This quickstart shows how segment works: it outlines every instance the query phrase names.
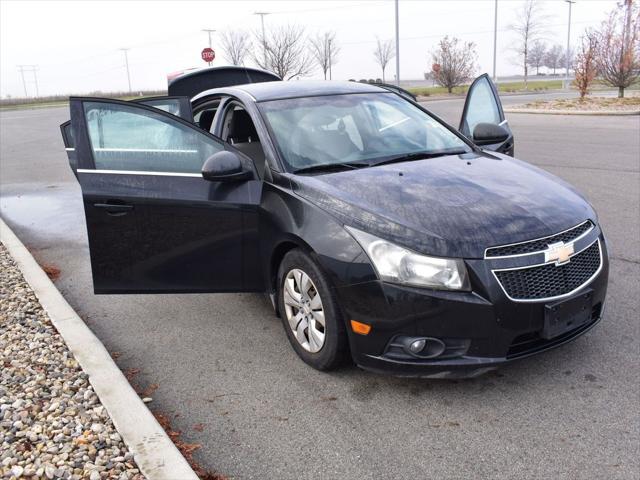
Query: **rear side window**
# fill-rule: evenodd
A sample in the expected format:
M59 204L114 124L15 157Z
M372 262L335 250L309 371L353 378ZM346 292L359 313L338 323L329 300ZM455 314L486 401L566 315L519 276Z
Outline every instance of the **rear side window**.
M96 169L105 170L194 173L199 173L206 159L215 153L224 149L223 144L171 118L136 106L95 102L85 102L84 107L88 131Z
M61 125L62 134L64 143L66 148L75 148L75 140L73 135L73 131L69 120Z

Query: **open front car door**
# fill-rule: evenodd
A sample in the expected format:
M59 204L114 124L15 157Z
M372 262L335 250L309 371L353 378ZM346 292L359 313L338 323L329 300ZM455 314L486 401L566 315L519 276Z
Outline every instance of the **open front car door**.
M70 102L71 124L62 127L66 148L73 148L74 169L82 190L95 293L129 293L253 291L262 289L257 262L245 262L247 243L244 238L245 228L255 225L261 185L252 162L232 147L180 117L145 104L108 99L71 97ZM213 154L230 151L238 170L228 177L202 176L203 164L210 164Z
M470 87L467 95L461 120L458 130L483 149L491 150L513 156L514 152L514 138L504 114L501 102L495 85L488 74L483 74L474 80Z

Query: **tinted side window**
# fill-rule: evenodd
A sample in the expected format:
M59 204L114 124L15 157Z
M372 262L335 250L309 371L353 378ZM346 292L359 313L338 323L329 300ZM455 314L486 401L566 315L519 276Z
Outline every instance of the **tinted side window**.
M470 134L473 134L474 127L479 123L490 123L499 124L501 120L497 104L491 87L487 80L483 79L477 83L469 93L469 102L467 112L467 121Z
M61 125L63 140L66 148L75 148L75 140L73 134L73 132L70 121L68 121Z
M84 106L87 125L96 168L100 170L115 170L161 172L199 173L204 162L213 154L224 149L222 143L214 140L196 130L155 112L134 106L94 102L86 102Z

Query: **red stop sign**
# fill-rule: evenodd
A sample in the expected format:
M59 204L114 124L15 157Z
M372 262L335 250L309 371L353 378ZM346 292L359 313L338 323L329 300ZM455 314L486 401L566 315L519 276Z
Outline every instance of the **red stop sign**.
M432 69L435 73L439 73L441 69L441 65L437 63L433 63L432 68Z
M212 62L215 58L215 51L208 47L202 50L201 54L201 58L206 62Z

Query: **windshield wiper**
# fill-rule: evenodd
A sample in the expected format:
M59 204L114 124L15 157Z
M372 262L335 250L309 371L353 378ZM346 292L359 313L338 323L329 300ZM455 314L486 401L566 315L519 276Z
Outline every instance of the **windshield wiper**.
M294 174L310 173L330 171L335 170L354 169L366 167L371 166L367 163L357 162L347 162L343 163L337 163L319 164L301 168L293 171Z
M459 149L457 150L426 151L420 152L416 152L400 155L382 160L377 162L373 162L370 166L375 166L408 161L427 159L439 157L443 156L464 154L469 152Z

